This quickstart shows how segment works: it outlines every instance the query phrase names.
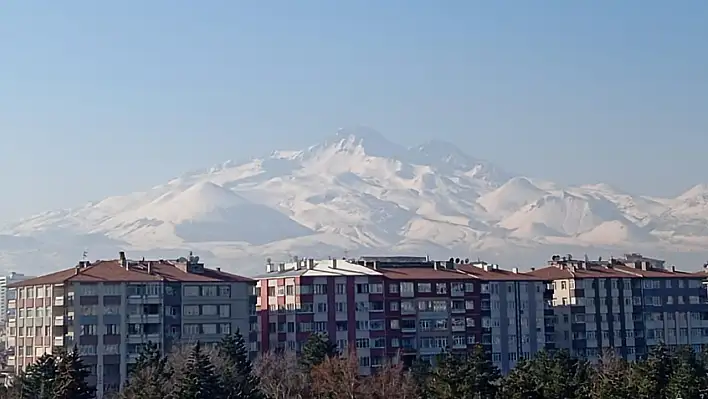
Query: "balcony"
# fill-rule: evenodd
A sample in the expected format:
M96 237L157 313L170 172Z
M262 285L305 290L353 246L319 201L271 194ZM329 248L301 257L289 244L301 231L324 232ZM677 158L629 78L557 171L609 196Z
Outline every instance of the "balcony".
M152 314L134 314L128 315L128 323L146 323L150 324L159 323L162 321L162 315L158 313Z
M65 341L63 336L56 336L58 337L54 337L54 339L53 346L58 347L64 347Z
M129 334L127 338L127 343L131 344L135 344L151 342L156 343L161 341L161 333L152 333L150 334Z
M64 316L57 316L54 318L54 322L53 325L56 326L63 326L65 325L65 321Z

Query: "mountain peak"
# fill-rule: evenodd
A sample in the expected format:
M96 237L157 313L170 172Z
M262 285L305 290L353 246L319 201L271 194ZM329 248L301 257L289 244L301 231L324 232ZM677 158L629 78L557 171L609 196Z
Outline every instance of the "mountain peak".
M702 183L694 186L688 190L677 197L677 199L684 200L689 200L699 198L704 198L704 197L708 198L708 184Z
M311 154L319 153L323 151L332 151L336 152L357 153L386 158L395 158L400 156L404 151L402 147L388 140L379 132L374 129L361 125L357 125L353 127L339 128L335 134L327 138L321 143L309 148L307 152Z

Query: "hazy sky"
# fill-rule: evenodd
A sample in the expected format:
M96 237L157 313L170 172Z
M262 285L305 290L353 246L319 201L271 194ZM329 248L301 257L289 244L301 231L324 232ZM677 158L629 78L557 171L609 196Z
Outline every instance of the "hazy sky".
M75 1L17 1L4 3L0 12L0 159L4 192L0 208L0 222L53 208L79 205L86 201L148 188L189 170L284 148L298 148L312 144L343 126L362 124L378 129L391 140L410 146L434 137L454 142L471 155L490 160L512 172L568 183L607 182L636 193L673 196L708 177L708 3L704 0L543 1L347 0L249 1L225 0Z

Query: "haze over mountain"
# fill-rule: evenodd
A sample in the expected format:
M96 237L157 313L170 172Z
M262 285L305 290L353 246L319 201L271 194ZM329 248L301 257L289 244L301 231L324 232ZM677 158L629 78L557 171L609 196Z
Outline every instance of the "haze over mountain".
M179 257L191 250L226 269L248 274L261 269L264 258L284 259L293 255L316 257L375 254L426 254L442 258L456 257L483 258L494 262L525 268L537 266L553 253L589 254L594 257L633 251L665 258L688 270L702 266L708 241L708 184L699 184L675 198L652 198L629 194L604 184L571 187L509 173L489 162L472 157L451 143L432 141L409 149L391 142L371 128L357 127L340 130L308 149L293 151L278 150L264 157L243 161L230 161L202 170L191 172L149 190L105 199L75 208L45 212L8 225L0 231L0 254L4 268L38 273L73 265L86 249L90 259L113 257L122 249L132 257Z

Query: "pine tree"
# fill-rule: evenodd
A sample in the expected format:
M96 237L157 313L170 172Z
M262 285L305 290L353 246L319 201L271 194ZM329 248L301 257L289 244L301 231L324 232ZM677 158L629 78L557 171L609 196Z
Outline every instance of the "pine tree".
M431 399L470 399L464 394L466 393L464 363L462 356L445 353L437 356L437 363L430 377L428 388Z
M86 380L89 376L90 372L82 361L76 347L70 352L59 352L58 357L57 377L55 385L56 389L54 396L55 399L89 399L94 397L95 389L89 386Z
M708 388L707 379L707 371L695 352L689 345L678 349L672 356L673 360L672 371L667 389L668 398L697 399L701 399Z
M501 399L544 399L541 383L538 379L534 367L534 363L525 359L521 359L505 378L502 381L498 397Z
M646 360L635 363L632 369L632 375L637 391L637 398L644 399L660 399L667 398L668 391L667 390L673 370L673 364L671 354L663 343L652 348Z
M41 399L51 399L54 397L55 385L57 377L57 363L55 357L50 354L44 354L32 364L26 367L23 373L18 376L15 383L21 393L22 397Z
M253 372L253 367L248 355L248 353L244 339L238 329L235 334L224 337L217 345L217 349L219 356L223 362L220 368L219 373L221 379L221 383L225 390L225 398L230 399L260 399L262 396L258 388L260 380Z
M301 364L307 371L320 364L328 357L333 357L338 355L337 347L332 343L327 335L319 333L314 333L309 336L308 340L303 347L301 353Z
M210 361L208 356L201 350L201 345L198 341L192 349L189 356L182 369L180 377L176 383L175 395L176 399L217 399L223 397L223 390L213 365Z
M498 385L502 377L499 369L493 364L489 355L481 344L477 344L466 358L464 363L465 381L465 388L467 397L478 399L491 399L496 396L498 389Z
M161 399L169 396L171 389L170 383L171 371L169 368L167 358L161 354L158 346L152 343L148 343L142 351L136 362L135 367L125 388L121 393L121 397L127 399Z

